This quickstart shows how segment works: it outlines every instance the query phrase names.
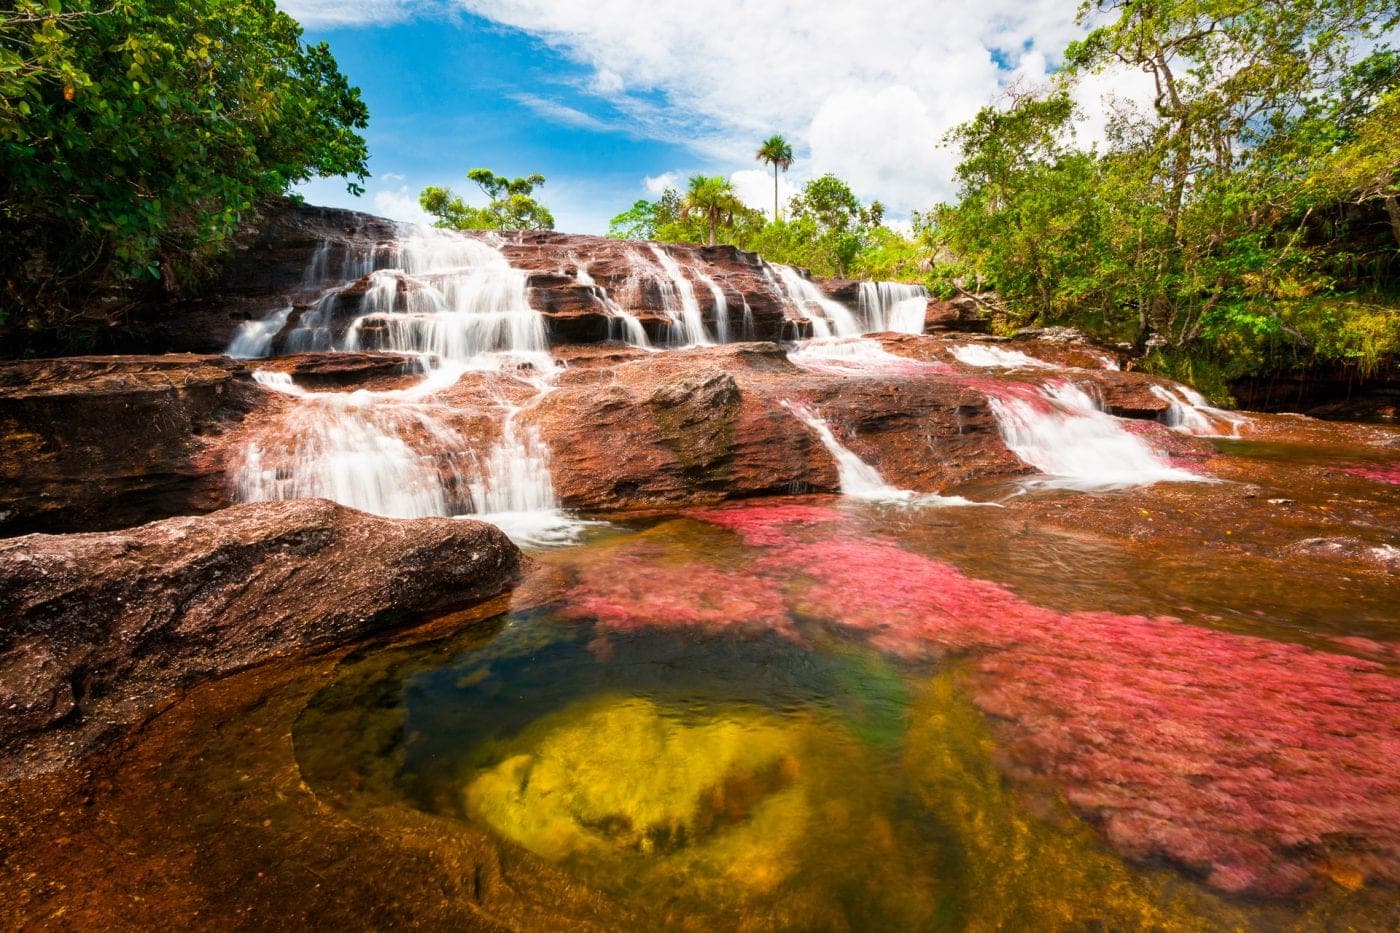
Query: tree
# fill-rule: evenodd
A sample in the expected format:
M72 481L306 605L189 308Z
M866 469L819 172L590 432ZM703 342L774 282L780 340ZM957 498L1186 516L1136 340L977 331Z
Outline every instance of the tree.
M449 189L431 186L420 192L420 203L423 209L437 218L436 226L464 230L479 229L504 230L553 229L554 219L549 210L532 197L534 189L545 184L545 177L539 174L513 179L497 175L489 169L475 167L466 176L476 184L490 201L481 209L467 204Z
M1237 0L1103 0L1083 7L1082 21L1096 27L1066 50L1067 66L1042 93L1014 93L1005 106L986 108L949 137L961 150L959 200L935 211L935 238L956 256L955 277L994 286L1011 321L1068 322L1154 350L1148 364L1188 377L1212 370L1220 392L1226 379L1272 367L1310 364L1326 353L1371 372L1384 347L1400 349L1400 314L1385 315L1382 291L1400 284L1391 207L1399 214L1400 151L1393 140L1400 58L1378 41L1400 22L1394 0L1304 0L1283 5ZM1072 139L1074 84L1091 72L1126 66L1146 72L1154 81L1155 100L1141 110L1119 102L1111 116L1105 151L1083 150Z
M612 238L642 240L648 240L657 238L657 204L645 199L638 199L628 210L613 217L610 221L607 236Z
M745 207L736 196L731 182L723 177L697 175L690 179L688 189L681 203L681 218L696 216L703 218L707 226L709 246L716 245L717 229L721 223L730 223L735 215L744 211Z
M808 221L814 236L831 259L832 273L846 275L857 254L868 245L871 233L883 223L884 207L878 200L864 206L848 185L831 173L807 182L800 194L794 197L790 204L790 212L795 222Z
M197 282L223 252L234 233L256 214L258 204L313 176L350 176L352 192L368 174L363 130L369 117L358 90L347 83L325 44L305 45L300 27L268 0L65 0L16 0L0 20L0 255L0 314L36 342L60 336L67 346L93 342L121 321L143 292L176 293Z
M791 167L793 160L793 152L791 147L781 135L774 135L763 142L756 154L755 158L760 161L772 165L774 174L774 208L773 221L780 221L779 203L778 175L780 168L784 173Z

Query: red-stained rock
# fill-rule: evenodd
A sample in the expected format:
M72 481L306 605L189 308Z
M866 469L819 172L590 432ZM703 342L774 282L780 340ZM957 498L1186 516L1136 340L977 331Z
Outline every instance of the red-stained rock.
M266 401L266 394L251 382L245 365L222 357L168 355L131 357L85 357L0 363L0 534L107 529L178 514L205 512L227 504L221 436Z
M493 525L447 519L389 520L348 509L321 499L239 505L208 516L170 519L122 532L27 536L0 542L0 704L1 780L29 770L57 766L137 722L196 682L305 649L347 642L430 613L478 603L501 594L512 584L521 559L515 546Z

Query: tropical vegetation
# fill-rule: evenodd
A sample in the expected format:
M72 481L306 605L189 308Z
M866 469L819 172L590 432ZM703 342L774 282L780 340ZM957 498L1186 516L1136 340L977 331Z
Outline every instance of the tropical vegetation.
M305 44L298 24L266 0L13 0L0 18L0 282L0 341L11 351L96 347L143 297L179 295L211 272L233 237L255 217L262 202L313 176L348 176L354 191L368 174L363 130L369 117L359 92L345 80L325 43Z
M475 183L489 201L484 207L473 207L445 187L426 187L420 195L420 203L424 210L435 217L436 226L461 230L505 230L554 229L554 218L550 211L533 196L535 189L545 184L545 176L537 174L511 179L485 168L474 168L466 176Z

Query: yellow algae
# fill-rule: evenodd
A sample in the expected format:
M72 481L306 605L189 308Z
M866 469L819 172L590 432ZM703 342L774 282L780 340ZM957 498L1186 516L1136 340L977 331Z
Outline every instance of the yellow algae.
M529 849L554 860L581 853L633 850L643 853L675 850L703 840L722 827L754 818L764 799L792 788L800 774L793 757L799 743L775 718L741 714L710 722L690 724L666 714L651 700L610 698L589 703L538 723L512 745L530 750L510 756L476 778L466 790L467 811Z

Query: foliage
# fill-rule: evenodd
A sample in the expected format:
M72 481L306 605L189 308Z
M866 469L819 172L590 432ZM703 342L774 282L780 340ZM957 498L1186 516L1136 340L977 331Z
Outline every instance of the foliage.
M746 208L738 198L729 180L721 176L709 176L697 175L690 179L688 188L680 204L679 219L684 220L694 217L702 218L707 229L709 245L716 246L718 229L721 224L732 226L736 216L744 214Z
M786 172L791 167L794 157L791 145L780 135L774 135L762 143L755 156L757 160L773 166L774 176L774 204L773 221L781 220L779 205L779 171Z
M344 175L363 182L368 154L360 134L369 117L358 90L347 83L325 44L306 45L298 24L268 0L122 0L100 5L89 0L17 0L0 21L0 227L0 251L7 259L0 277L0 306L7 317L35 335L66 327L68 337L115 322L140 286L174 293L200 278L263 200L311 177ZM82 316L101 306L101 316Z
M1359 305L1330 298L1351 290L1395 290L1400 226L1400 143L1393 130L1399 115L1400 59L1376 40L1400 21L1396 6L1385 0L1307 0L1287 5L1262 5L1236 0L1166 0L1162 3L1104 0L1082 9L1081 22L1100 24L1066 50L1067 70L1041 91L1013 90L1003 105L987 107L948 137L961 153L958 200L934 210L935 245L957 256L955 282L995 288L1014 322L1068 323L1142 347L1160 347L1153 359L1210 359L1223 378L1325 358L1373 368L1388 329ZM1152 77L1156 99L1145 111L1117 102L1104 152L1079 147L1073 137L1075 83L1092 73L1126 65ZM1311 326L1324 307L1329 326Z
M487 206L478 208L467 204L449 189L429 186L420 193L420 203L425 210L436 217L436 226L462 230L482 229L501 230L554 229L554 219L549 210L532 197L534 189L545 184L545 177L537 173L524 178L509 179L484 168L474 168L466 176L477 185L489 200Z
M657 234L656 204L644 199L638 199L630 209L615 216L610 220L607 236L620 239L648 240L655 239Z

